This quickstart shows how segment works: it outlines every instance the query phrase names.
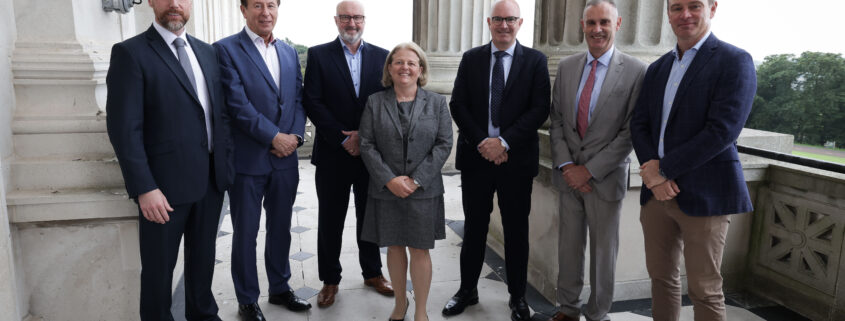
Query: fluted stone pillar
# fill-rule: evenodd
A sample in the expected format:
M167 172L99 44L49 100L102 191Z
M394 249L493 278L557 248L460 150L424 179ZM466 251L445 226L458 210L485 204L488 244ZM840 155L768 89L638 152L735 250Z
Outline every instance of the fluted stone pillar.
M414 0L413 40L425 50L429 58L430 70L429 82L426 88L447 95L451 93L461 56L464 51L488 42L490 38L490 33L485 21L490 11L492 0Z
M668 51L675 43L675 38L668 23L666 13L665 0L630 0L616 2L619 14L622 18L622 26L616 35L615 45L618 49L648 62L652 61ZM558 61L563 57L586 51L587 49L580 23L587 0L537 0L535 4L535 23L534 48L540 50L549 56L550 71L555 74Z

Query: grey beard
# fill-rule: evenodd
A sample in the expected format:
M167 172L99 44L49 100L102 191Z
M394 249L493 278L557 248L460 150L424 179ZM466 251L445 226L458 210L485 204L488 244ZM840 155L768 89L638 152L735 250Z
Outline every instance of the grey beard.
M343 41L347 43L351 43L353 44L357 42L360 40L363 33L359 31L355 36L350 35L344 32L340 32L340 36Z
M184 22L168 22L165 26L167 30L174 32L182 30L184 28L185 24Z

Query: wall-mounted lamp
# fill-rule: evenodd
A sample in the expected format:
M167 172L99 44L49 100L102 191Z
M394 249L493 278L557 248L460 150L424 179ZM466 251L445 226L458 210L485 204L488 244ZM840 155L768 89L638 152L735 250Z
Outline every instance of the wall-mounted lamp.
M141 4L143 0L102 0L103 10L107 12L115 11L119 13L128 13L132 6L136 4Z

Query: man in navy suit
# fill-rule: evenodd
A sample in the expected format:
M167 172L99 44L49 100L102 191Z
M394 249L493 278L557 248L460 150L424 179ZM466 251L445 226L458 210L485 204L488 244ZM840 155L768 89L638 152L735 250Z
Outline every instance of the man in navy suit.
M256 240L259 229L262 203L266 212L265 266L269 283L269 303L285 305L289 310L300 311L311 308L308 302L296 296L287 283L291 276L289 261L291 216L299 179L297 147L302 145L305 125L305 113L301 103L302 76L297 52L272 34L277 19L279 0L241 0L240 9L246 21L246 27L240 32L214 43L221 66L227 106L232 120L235 149L235 181L229 192L233 227L232 256L232 274L239 306L239 314L246 320L263 320L264 316L257 302L260 294L256 263Z
M341 277L342 268L339 260L344 222L346 215L351 187L354 194L356 221L356 234L359 261L365 283L385 295L393 295L393 289L381 272L381 257L377 244L361 240L360 236L366 202L369 175L360 157L358 130L361 115L369 95L384 89L381 84L382 71L388 51L372 44L363 42L361 38L365 24L364 7L359 1L341 1L337 6L334 19L340 36L331 42L310 48L308 54L304 88L304 105L309 117L316 127L316 133L311 162L316 166L315 181L319 207L318 236L318 259L319 277L324 283L317 300L319 306L326 307L334 303Z
M504 231L507 278L512 320L530 320L530 311L524 299L527 281L528 241L528 217L530 209L533 178L538 174L539 150L537 131L549 116L550 98L550 81L546 56L536 50L524 47L515 38L523 21L518 4L513 0L495 1L487 21L492 37L491 43L471 49L464 54L458 69L450 105L453 118L459 129L457 144L456 166L461 172L462 195L465 218L464 235L460 258L461 272L461 287L441 312L446 316L460 314L469 305L478 303L477 285L484 258L489 221L493 206L493 194L497 195Z
M736 141L750 112L756 89L756 74L751 56L743 50L719 40L710 30L711 20L716 11L717 2L713 0L668 0L668 19L678 40L675 48L650 65L645 76L641 93L631 121L632 142L640 163L644 187L641 192L641 219L644 235L647 267L652 283L653 316L655 320L678 320L681 302L680 260L682 253L686 262L689 296L693 303L696 320L726 320L720 265L731 214L751 212L752 206L736 148Z
M140 320L173 320L170 310L171 304L173 270L178 256L181 237L185 235L185 317L189 320L220 320L211 288L214 267L216 234L225 190L232 181L232 149L228 118L225 112L217 58L212 46L186 34L184 27L190 16L191 0L149 0L155 14L155 22L146 32L113 46L108 74L107 123L109 137L120 165L128 195L139 204L139 238L142 269L141 274Z

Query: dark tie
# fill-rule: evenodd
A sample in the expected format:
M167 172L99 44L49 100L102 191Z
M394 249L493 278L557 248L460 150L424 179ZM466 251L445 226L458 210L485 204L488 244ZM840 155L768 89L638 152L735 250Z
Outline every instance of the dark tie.
M196 83L190 60L186 51L185 46L186 44L184 40L180 38L176 38L173 42L173 44L176 48L178 59L182 68L183 68L196 94Z
M493 127L499 127L500 111L502 101L505 82L504 75L504 69L502 59L507 53L504 51L498 51L494 53L496 59L493 67L490 92L491 96L490 101L490 116Z
M591 97L595 81L595 77L597 66L597 60L593 60L591 64L591 69L587 80L584 86L578 103L577 126L578 132L581 138L583 138L588 126L589 112Z

